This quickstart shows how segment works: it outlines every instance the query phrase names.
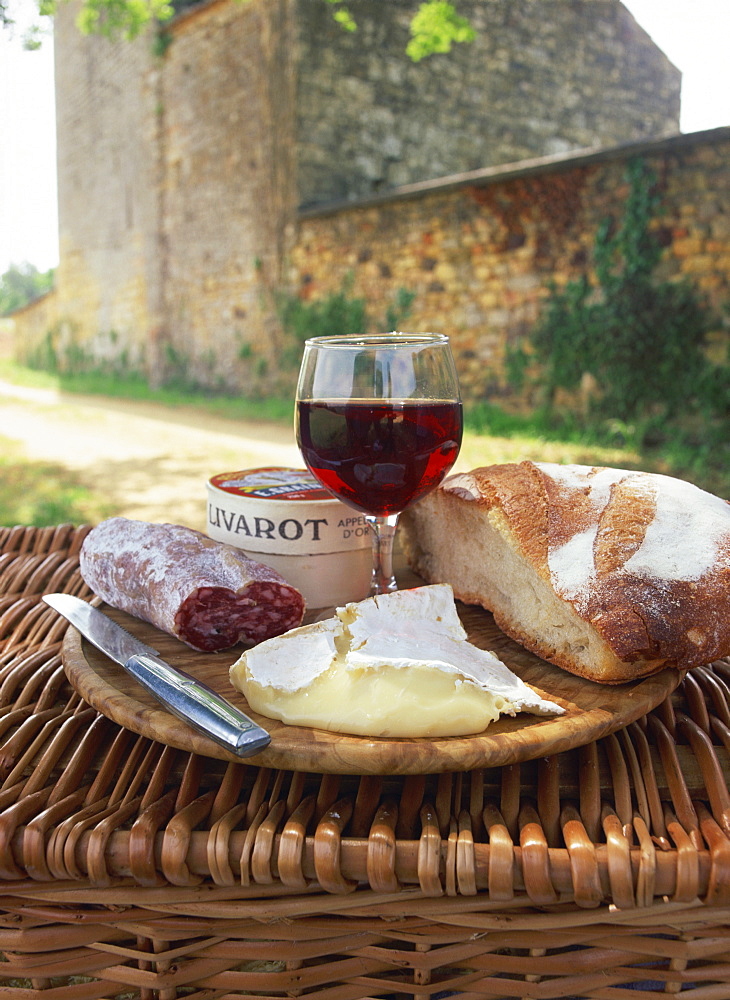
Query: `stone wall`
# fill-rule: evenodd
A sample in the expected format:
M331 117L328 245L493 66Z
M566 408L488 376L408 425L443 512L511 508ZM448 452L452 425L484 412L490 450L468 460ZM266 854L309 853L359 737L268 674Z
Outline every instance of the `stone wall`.
M271 347L271 314L261 295L262 283L278 281L285 226L296 210L295 172L292 168L292 25L290 0L259 0L246 4L213 1L180 17L169 29L166 48L156 50L154 32L128 44L81 36L74 25L75 9L62 5L56 20L60 259L57 275L60 352L73 340L79 351L101 361L109 360L111 344L128 368L145 368L152 381L181 374L209 384L236 383L238 355L254 347L260 359Z
M159 40L153 31L132 43L82 37L74 26L74 3L60 5L56 20L60 260L57 276L57 345L63 356L146 371L151 381L177 376L213 387L267 391L274 383L284 340L274 306L277 291L288 285L290 260L317 274L315 285L333 285L345 269L338 257L326 282L318 278L343 229L357 230L366 207L306 222L299 235L298 205L347 198L529 156L677 131L680 76L617 0L465 0L460 4L478 29L477 42L414 65L405 56L408 20L417 0L351 0L358 31L350 35L335 24L325 0L206 0L179 15ZM439 245L441 230L451 233L451 200L428 202L429 210L446 213L438 225L412 218L416 202L399 205L390 223L386 209L373 225L392 229L387 286L412 282L407 264L416 230L435 244L417 265L419 305L444 301L455 288L450 269L462 274L462 264ZM484 314L484 291L471 283L456 296L467 317L458 326L477 330ZM369 280L377 254L366 232L354 258L372 262L359 268L357 281L378 295L378 280ZM323 262L301 249L316 225L322 232ZM494 308L526 308L511 295ZM496 336L491 316L485 341ZM517 258L509 235L510 264Z
M294 109L291 5L288 0L243 3L206 3L174 24L159 81L159 113L160 189L164 274L164 317L157 335L157 361L178 367L206 383L236 385L246 372L239 362L254 350L260 366L273 364L275 329L270 304L261 288L279 283L286 222L295 216L296 196L291 120Z
M57 292L52 289L25 306L13 312L12 316L0 320L0 358L12 358L19 361L40 366L42 352L49 341L50 331L55 331L58 323Z
M149 331L160 321L161 287L159 244L159 195L155 137L156 75L149 45L141 42L124 47L97 37L92 45L74 27L75 8L64 5L55 21L57 113L57 141L60 261L56 274L58 309L64 339L77 338L85 343L100 336L116 343L130 365L141 364ZM96 351L94 343L86 349Z
M681 75L618 0L459 0L458 10L469 18L478 34L473 42L455 46L449 54L414 63L404 56L411 19L419 0L388 1L352 0L347 4L358 26L354 33L343 32L332 20L331 8L320 0L298 0L298 76L297 135L300 198L304 205L335 199L368 196L387 188L526 158L677 133Z
M309 213L302 220L289 271L291 293L310 301L327 297L351 280L351 295L365 297L374 326L379 325L401 287L416 295L404 329L438 331L450 335L465 396L477 399L502 395L506 392L504 364L506 347L528 334L538 318L549 280L562 284L589 270L597 227L607 218L620 219L628 189L624 174L628 159L641 154L659 177L664 214L655 223L665 250L658 278L688 277L719 313L730 301L730 127L648 144L635 144L596 154L477 172L457 182L417 186L365 204ZM727 355L729 331L719 323L712 348L718 361Z

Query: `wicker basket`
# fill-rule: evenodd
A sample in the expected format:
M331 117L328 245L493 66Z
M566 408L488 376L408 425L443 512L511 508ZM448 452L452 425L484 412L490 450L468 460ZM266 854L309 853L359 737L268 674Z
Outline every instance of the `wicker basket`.
M159 745L122 729L84 704L66 682L59 654L65 626L39 596L59 590L90 596L78 571L78 553L86 528L0 528L0 953L0 998L63 1000L121 997L153 1000L307 996L323 1000L359 1000L366 997L479 998L642 1000L676 993L693 1000L730 1000L730 662L692 671L669 701L638 722L585 748L519 765L464 774L397 778L316 775L219 762Z

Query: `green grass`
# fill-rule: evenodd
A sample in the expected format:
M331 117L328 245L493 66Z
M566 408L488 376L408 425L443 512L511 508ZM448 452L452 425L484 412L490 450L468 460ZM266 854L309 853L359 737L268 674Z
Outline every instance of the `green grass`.
M0 525L6 526L23 525L48 526L63 523L94 523L111 513L102 501L90 490L79 482L73 474L63 467L43 462L30 461L24 458L18 444L0 436Z
M497 406L483 403L467 406L462 461L471 466L528 459L568 463L606 465L663 473L685 479L719 496L730 499L730 442L721 429L702 424L682 431L626 425L615 421L588 430L577 418L536 412L526 415L509 413ZM65 392L157 403L168 408L192 410L230 420L269 421L291 425L293 410L292 398L249 399L242 396L223 396L174 386L151 390L142 378L122 378L94 374L66 376L30 370L6 361L0 361L0 379L25 386L56 389ZM18 456L0 460L0 522L43 525L65 521L98 520L103 514L101 502L61 467L28 462Z
M34 388L55 389L62 392L81 395L96 395L111 398L145 402L154 402L175 410L183 407L234 420L253 420L291 423L293 418L293 400L277 398L255 399L239 395L225 395L171 385L152 390L141 376L132 375L124 376L99 373L58 374L26 368L6 360L0 360L0 380Z
M532 456L535 443L548 447L560 443L570 449L575 448L584 453L583 464L604 464L661 473L689 480L702 488L725 498L730 498L730 443L727 425L705 422L682 425L632 424L614 420L589 428L575 417L564 413L548 414L538 411L525 415L508 413L498 407L487 404L477 404L468 408L465 422L468 433L481 437L488 435L523 441ZM562 461L579 461L567 458Z

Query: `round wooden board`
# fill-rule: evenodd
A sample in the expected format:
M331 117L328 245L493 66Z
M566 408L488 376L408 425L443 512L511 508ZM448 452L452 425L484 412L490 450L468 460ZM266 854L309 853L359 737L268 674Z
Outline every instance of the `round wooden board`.
M112 608L103 610L175 666L193 674L252 717L271 734L271 743L264 752L246 759L257 766L322 773L361 775L374 774L408 775L460 771L499 766L545 756L587 744L630 723L655 707L678 686L680 671L669 669L647 679L620 686L599 685L572 675L534 656L499 630L488 612L476 607L457 604L470 640L476 645L493 651L517 674L543 696L567 709L563 716L545 717L521 713L515 718L503 716L482 733L473 736L425 739L365 738L288 725L253 713L242 695L231 686L228 677L229 667L243 651L243 647L215 654L199 653L149 625ZM63 646L64 669L73 687L91 706L120 725L146 737L180 749L223 760L240 760L169 713L122 669L69 627Z

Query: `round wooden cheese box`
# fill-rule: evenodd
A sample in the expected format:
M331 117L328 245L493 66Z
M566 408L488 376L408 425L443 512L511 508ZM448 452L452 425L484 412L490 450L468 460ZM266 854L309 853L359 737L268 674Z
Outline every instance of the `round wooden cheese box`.
M207 533L213 539L234 545L252 558L273 568L302 593L309 608L321 608L364 599L369 593L372 569L370 532L365 516L334 499L307 470L279 467L264 467L213 475L208 482Z

